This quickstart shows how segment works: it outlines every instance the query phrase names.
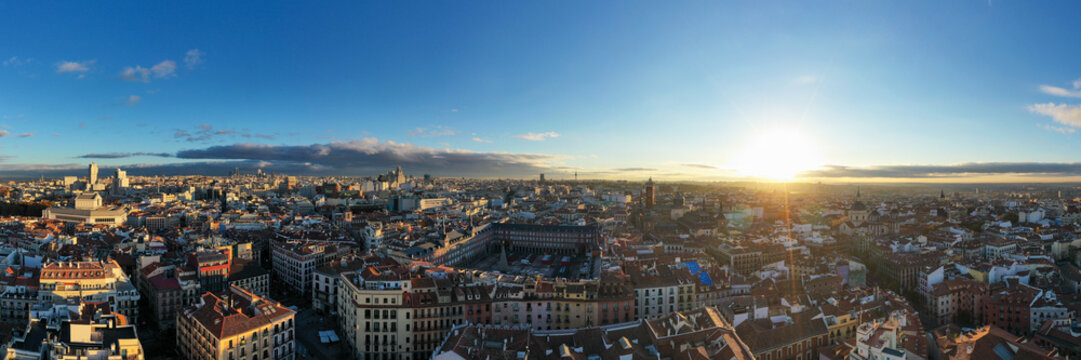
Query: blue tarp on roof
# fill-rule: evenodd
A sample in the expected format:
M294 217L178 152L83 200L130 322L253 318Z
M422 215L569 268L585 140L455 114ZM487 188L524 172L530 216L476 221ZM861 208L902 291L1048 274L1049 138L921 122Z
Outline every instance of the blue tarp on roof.
M708 273L702 270L702 269L698 263L694 261L689 262L682 263L687 267L691 274L698 277L700 282L704 285L710 286L714 285Z

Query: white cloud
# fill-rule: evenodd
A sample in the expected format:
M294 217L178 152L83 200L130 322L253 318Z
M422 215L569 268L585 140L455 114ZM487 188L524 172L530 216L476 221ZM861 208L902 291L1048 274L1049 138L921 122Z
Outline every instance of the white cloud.
M128 67L124 68L120 75L123 80L130 81L150 82L150 70L139 66L134 67Z
M536 133L531 132L529 133L517 135L514 135L514 137L526 140L533 141L543 141L550 138L555 138L561 135L555 132L549 131L550 132Z
M428 128L417 128L414 130L408 132L408 134L412 136L431 137L437 137L454 135L457 133L453 130L449 129L438 126L430 129Z
M1040 124L1039 127L1045 130L1052 131L1064 134L1070 134L1075 133L1076 129L1067 127L1061 127L1044 124Z
M185 66L190 69L194 68L195 66L200 64L204 62L203 57L203 53L198 49L192 49L187 51L184 59Z
M141 97L137 95L131 95L127 100L124 105L127 106L133 106L137 104L141 99Z
M1041 85L1039 88L1041 92L1051 95L1065 97L1072 97L1081 98L1081 79L1077 79L1072 82L1073 90L1060 87L1048 85Z
M166 78L175 76L175 72L177 67L176 62L171 60L164 60L153 66L148 69L138 65L133 67L125 67L120 74L120 76L123 80L130 81L134 81L147 83L150 82L151 78Z
M153 74L155 78L163 78L175 75L176 65L175 61L169 60L165 60L150 68L150 70Z
M1028 111L1051 117L1055 122L1072 127L1081 127L1081 105L1071 105L1063 104L1047 103L1045 104L1035 104L1028 107Z
M1081 98L1081 90L1077 89L1073 90L1047 85L1040 85L1040 91L1050 95L1065 97L1076 97Z
M93 63L92 59L91 61L76 62L74 61L66 61L62 62L57 65L56 73L80 72L85 72L89 70L89 65Z
M10 136L10 131L6 130L0 130L0 138L5 137L7 137L9 134Z
M30 132L26 133L23 133L18 136L21 138L26 138L34 136L37 133L35 132Z
M480 143L490 143L493 141L477 137L472 137L472 141Z
M16 56L13 56L8 59L3 61L3 66L7 67L10 66L20 66L28 64L34 60L31 58L20 58Z

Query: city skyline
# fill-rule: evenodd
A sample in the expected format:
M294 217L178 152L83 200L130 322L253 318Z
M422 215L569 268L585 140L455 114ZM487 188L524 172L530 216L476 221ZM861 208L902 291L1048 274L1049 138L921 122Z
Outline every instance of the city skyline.
M378 360L609 359L872 360L1071 359L1081 356L1081 44L1081 2L956 1L542 1L118 2L0 2L0 269L0 322L4 360L57 359Z
M594 2L567 11L566 4L478 4L467 8L449 4L335 4L317 8L296 4L128 4L123 8L17 3L0 4L0 93L0 177L29 177L83 174L89 162L97 162L106 176L119 166L134 175L227 174L235 168L296 175L375 175L401 164L410 175L534 178L566 179L693 180L781 180L843 182L1081 182L1076 130L1081 126L1081 52L1071 29L1077 3L886 3L768 4L685 3L659 9L646 3Z

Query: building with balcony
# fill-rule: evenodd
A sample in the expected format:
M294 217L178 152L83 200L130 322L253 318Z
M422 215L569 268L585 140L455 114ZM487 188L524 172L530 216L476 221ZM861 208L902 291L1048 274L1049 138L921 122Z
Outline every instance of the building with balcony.
M220 295L208 292L202 296L202 301L178 314L177 325L177 350L181 357L187 359L246 360L272 360L283 359L290 360L295 358L295 326L294 322L295 312L282 306L277 302L254 294L237 286L232 286Z
M234 259L231 265L228 281L229 285L234 285L245 289L256 295L265 296L269 295L269 285L270 277L269 272L261 267L257 261L251 260Z
M471 324L454 327L433 353L432 359L440 360L463 359L754 359L753 355L730 324L726 322L716 309L707 307L690 311L673 313L656 319L635 321L596 327L545 331L527 328Z
M360 256L352 255L332 261L317 269L313 272L312 293L312 308L323 313L327 313L336 312L337 306L337 300L339 275L346 272L351 272L362 270L366 263Z
M103 302L109 304L113 312L126 316L131 323L137 323L139 314L139 300L141 295L115 260L101 261L53 262L45 264L41 270L38 293L38 302L44 304L55 304L73 300L77 302Z
M336 259L340 259L350 252L352 248L331 243L312 241L294 241L276 242L272 243L272 267L275 277L284 283L294 292L307 295L312 289L313 273L319 268Z
M89 359L112 360L144 360L144 353L135 326L129 323L127 317L111 312L108 303L84 303L73 303L42 307L29 313L30 319L25 330L15 334L6 351L6 359L27 359L76 360Z

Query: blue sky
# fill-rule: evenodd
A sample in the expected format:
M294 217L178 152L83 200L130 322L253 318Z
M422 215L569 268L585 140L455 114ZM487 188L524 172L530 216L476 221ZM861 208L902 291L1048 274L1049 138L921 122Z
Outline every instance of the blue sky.
M1081 175L1077 128L1081 126L1081 52L1077 2L902 1L654 2L649 1L445 2L304 3L228 2L165 3L157 2L0 2L0 113L0 172L81 169L88 162L156 171L161 163L178 172L196 171L209 163L319 174L369 175L393 163L436 175L527 176L543 171L556 178L578 170L593 177L637 179L641 177L723 179L742 176L729 165L735 155L779 129L804 136L810 144L775 144L781 153L817 152L822 168L805 175L829 178L881 178L872 169L905 179L971 178L970 163L999 163L977 176L1071 177ZM1031 163L1049 163L1055 166L1037 174L1029 173ZM906 174L910 165L934 165L938 169Z

